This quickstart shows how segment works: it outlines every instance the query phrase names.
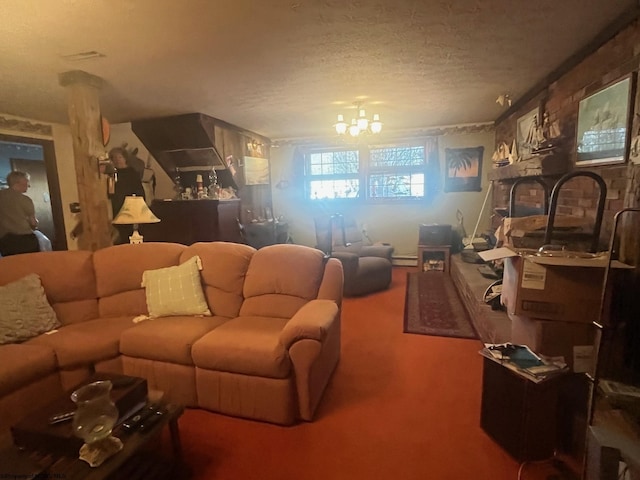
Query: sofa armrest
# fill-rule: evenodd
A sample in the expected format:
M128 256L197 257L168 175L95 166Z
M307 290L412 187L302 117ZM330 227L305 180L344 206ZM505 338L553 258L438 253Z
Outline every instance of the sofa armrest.
M368 246L363 246L359 254L362 257L366 256L386 258L391 261L394 247L389 245L366 245Z
M303 306L287 323L281 332L279 341L284 347L287 350L298 341L304 339L310 339L322 342L326 336L328 330L339 314L339 309L335 302L330 300L312 300Z

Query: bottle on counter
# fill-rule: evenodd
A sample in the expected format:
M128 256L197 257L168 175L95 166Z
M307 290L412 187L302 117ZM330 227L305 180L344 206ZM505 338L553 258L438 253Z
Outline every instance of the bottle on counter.
M203 181L202 175L198 174L196 177L196 190L197 198L199 199L203 198L204 194Z
M213 167L209 173L209 176L208 197L212 199L219 199L219 187L218 183L217 174Z
M175 198L178 199L183 199L184 197L184 191L181 183L181 179L180 172L178 167L175 168L174 182L174 186Z

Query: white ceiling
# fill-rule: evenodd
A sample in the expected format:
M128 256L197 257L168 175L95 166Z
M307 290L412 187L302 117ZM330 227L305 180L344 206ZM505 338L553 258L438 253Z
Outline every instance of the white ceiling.
M506 109L495 102L498 95L507 93L517 100L637 1L625 0L264 0L0 0L0 112L45 121L67 123L66 90L58 84L58 73L81 69L107 81L101 93L101 112L113 123L198 111L275 139L330 136L337 112L352 115L353 102L362 98L369 113L379 112L387 130L409 132L426 127L492 122ZM73 62L61 56L90 51L98 51L106 57Z

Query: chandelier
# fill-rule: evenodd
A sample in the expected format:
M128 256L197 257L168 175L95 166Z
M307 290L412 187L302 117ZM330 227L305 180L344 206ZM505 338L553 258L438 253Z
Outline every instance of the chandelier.
M364 133L379 134L382 129L382 123L380 120L379 114L375 113L370 121L367 116L361 102L355 102L354 104L358 113L356 117L351 119L351 124L346 123L342 114L338 114L337 118L337 122L334 126L336 131L339 135L344 135L348 133L351 137L356 137Z

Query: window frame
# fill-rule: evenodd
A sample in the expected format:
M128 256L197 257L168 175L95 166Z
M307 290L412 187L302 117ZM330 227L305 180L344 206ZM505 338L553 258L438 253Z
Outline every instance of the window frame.
M428 139L389 142L367 145L351 145L309 148L305 149L303 157L304 165L304 201L314 204L321 202L326 202L350 204L391 204L406 203L411 204L428 202L429 174L429 162ZM384 174L389 172L401 174L408 174L423 173L423 196L371 197L371 179L372 175ZM337 174L315 175L311 174L310 158L311 154L342 151L358 151L358 172L353 174ZM376 149L395 148L414 148L421 147L424 153L424 163L420 165L414 165L386 167L372 167L371 162L371 151ZM359 194L353 198L311 198L311 182L319 180L344 179L356 177L359 181ZM430 137L435 141L437 146L437 137Z

